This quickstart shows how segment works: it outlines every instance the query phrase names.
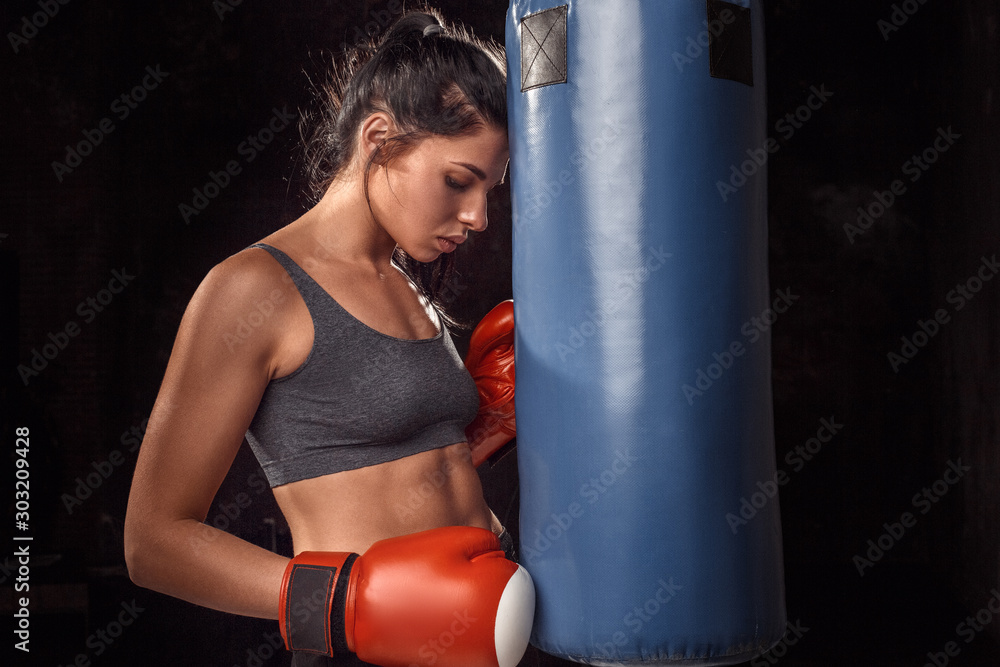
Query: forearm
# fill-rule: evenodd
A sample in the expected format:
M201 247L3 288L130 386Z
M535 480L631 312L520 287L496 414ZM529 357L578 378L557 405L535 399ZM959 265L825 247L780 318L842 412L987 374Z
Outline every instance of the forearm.
M139 585L201 606L236 614L277 620L281 582L288 559L193 519L177 519L151 529L133 531L127 542L129 571L133 581Z

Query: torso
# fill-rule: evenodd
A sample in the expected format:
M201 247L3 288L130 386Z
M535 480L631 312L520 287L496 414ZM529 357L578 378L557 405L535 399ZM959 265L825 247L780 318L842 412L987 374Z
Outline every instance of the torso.
M468 446L463 442L425 452L387 463L300 481L274 488L274 495L289 524L296 553L307 550L364 552L376 540L443 526L458 525L477 526L499 533L500 525L486 504L478 476L470 461Z
M295 553L308 550L364 552L374 541L446 525L476 526L499 532L501 527L484 500L479 477L471 463L468 445L462 442L381 464L307 479L275 487L273 493L289 525ZM415 339L433 338L438 332L438 323L405 276L393 268L364 275L327 257L319 262L287 227L262 240L284 251L348 312L369 327L396 338ZM276 339L270 361L272 380L290 374L306 360L313 343L313 322L307 307L296 291L288 290L296 296L283 302L275 328ZM261 250L251 250L261 254L261 268L274 278L277 289L287 284L285 271Z

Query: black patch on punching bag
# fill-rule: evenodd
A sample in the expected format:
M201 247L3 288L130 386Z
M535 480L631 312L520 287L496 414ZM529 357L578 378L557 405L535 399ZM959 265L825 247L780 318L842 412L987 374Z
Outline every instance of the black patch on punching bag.
M707 0L707 13L710 41L709 47L710 75L717 78L727 79L753 86L753 58L751 34L751 18L750 9L720 0Z
M567 82L567 4L526 16L521 19L521 92L540 87Z

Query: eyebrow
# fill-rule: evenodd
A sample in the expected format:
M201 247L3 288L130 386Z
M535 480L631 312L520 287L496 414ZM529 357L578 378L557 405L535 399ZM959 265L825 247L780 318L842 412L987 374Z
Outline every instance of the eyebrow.
M474 165L468 163L452 161L452 164L466 168L483 181L487 180L487 176L481 169ZM500 179L496 185L504 183L509 163L505 165L504 172Z
M485 181L487 177L485 173L479 168L474 165L462 162L454 162L453 160L452 164L466 168L474 174L481 180Z

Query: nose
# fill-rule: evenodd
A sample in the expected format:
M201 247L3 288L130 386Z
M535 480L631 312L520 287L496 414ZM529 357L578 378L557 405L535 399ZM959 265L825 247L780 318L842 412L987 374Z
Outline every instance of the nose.
M472 198L464 204L459 216L460 221L469 227L471 231L480 232L485 230L488 226L487 203L485 193L480 196Z

